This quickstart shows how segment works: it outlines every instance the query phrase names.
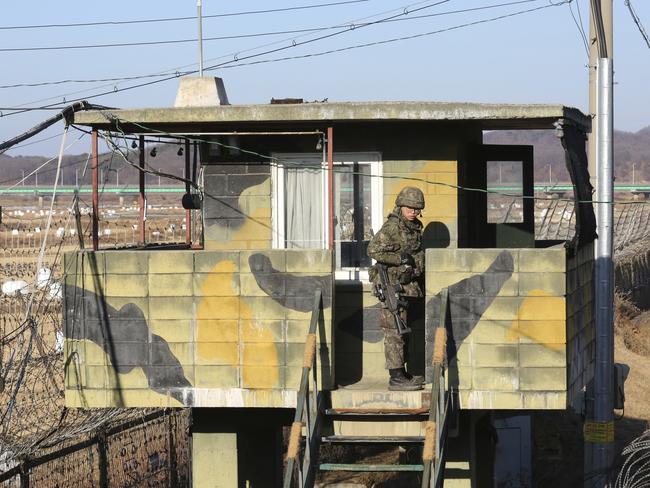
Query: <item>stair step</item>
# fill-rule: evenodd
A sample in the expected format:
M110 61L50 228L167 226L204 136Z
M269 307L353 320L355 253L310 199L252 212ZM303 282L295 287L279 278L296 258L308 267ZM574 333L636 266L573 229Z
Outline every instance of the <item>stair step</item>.
M427 416L429 412L428 408L342 408L334 409L325 409L325 414L329 416L340 417L358 417L388 418L392 419L408 417L409 418Z
M327 436L322 438L322 443L339 444L399 444L420 443L424 442L424 436L357 436L335 435Z
M379 464L345 464L325 463L320 465L320 470L325 471L345 471L368 472L421 472L424 468L422 464L387 465Z

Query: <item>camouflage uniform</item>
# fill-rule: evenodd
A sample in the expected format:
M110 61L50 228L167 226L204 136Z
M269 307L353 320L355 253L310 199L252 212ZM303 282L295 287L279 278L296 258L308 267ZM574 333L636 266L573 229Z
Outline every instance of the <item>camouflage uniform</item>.
M401 283L404 289L404 296L409 297L408 301L424 296L419 281L424 273L424 252L421 246L422 223L417 218L411 222L403 216L398 205L390 214L379 232L373 237L368 246L368 256L383 264L387 265L388 276L391 283ZM382 302L380 324L384 333L384 348L386 363L386 369L390 370L405 367L405 336L398 334L393 315ZM408 255L413 258L414 266L406 266L401 264L403 255ZM400 307L399 311L403 320L408 324L406 308ZM376 280L375 274L371 272L371 279Z

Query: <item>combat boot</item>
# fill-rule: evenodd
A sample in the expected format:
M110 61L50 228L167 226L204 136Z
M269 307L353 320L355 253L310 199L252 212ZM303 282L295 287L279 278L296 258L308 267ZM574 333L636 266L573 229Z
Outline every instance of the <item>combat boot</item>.
M423 384L413 379L414 378L409 379L406 374L404 368L398 368L394 369L390 369L389 372L390 376L388 389L392 391L414 391L423 389Z
M424 384L425 380L424 376L418 375L411 375L409 372L405 371L404 373L407 378L413 382L416 383Z

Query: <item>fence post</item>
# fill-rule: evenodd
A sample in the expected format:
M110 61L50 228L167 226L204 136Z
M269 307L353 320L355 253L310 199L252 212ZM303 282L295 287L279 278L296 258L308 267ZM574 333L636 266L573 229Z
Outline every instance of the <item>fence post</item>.
M20 480L20 488L29 488L29 469L30 471L29 463L29 459L25 458L20 465L20 472L19 476Z
M108 459L107 454L108 448L106 434L105 430L101 430L98 434L98 444L99 466L99 484L100 488L109 488L108 479Z
M177 460L176 455L176 449L175 442L176 438L175 434L176 428L176 420L173 412L168 416L169 428L169 437L168 435L169 443L168 449L169 455L169 486L172 488L176 488L178 485Z

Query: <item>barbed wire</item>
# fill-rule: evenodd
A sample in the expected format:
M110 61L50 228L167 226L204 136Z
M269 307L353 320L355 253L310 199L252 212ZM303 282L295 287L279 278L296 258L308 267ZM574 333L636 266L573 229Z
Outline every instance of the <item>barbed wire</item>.
M0 225L0 282L5 283L9 277L26 282L25 290L17 289L10 296L3 292L0 296L0 357L3 361L0 371L0 449L2 456L0 463L7 466L42 449L95 432L99 428L143 415L143 410L111 409L97 411L81 409L68 409L64 407L63 321L62 299L63 253L79 250L78 233L88 244L91 239L91 215L82 215L82 229L76 228L73 207L70 202L58 201L55 209L44 211L25 222L25 213L11 210L22 206L19 199L13 207L4 202L3 219ZM173 237L167 230L176 225L180 227L185 211L179 208L178 215L150 216L149 238L171 241ZM104 244L119 246L130 237L131 221L136 220L128 215L121 221L103 220L104 229L119 227L125 231L102 236ZM39 281L37 261L46 234L50 235L42 257L41 267L50 271L49 279ZM29 289L33 297L31 321L23 317L28 298L24 293ZM82 184L88 184L87 159L81 176ZM52 218L51 228L46 233L46 221ZM156 229L160 229L160 236L155 236Z
M642 435L638 437L623 449L622 456L627 456L616 479L615 488L644 488L650 486L650 430L646 430Z

